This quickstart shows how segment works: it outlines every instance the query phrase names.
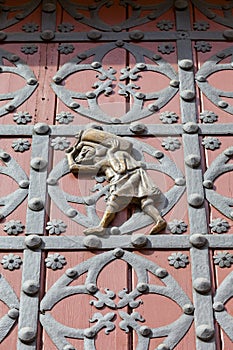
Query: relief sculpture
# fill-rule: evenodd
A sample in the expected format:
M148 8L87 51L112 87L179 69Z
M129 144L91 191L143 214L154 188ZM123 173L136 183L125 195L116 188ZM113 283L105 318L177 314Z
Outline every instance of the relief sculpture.
M166 221L162 218L158 209L164 200L164 196L158 187L152 181L140 163L132 155L132 143L125 139L116 135L96 129L88 129L77 134L77 141L74 146L67 150L67 155L70 171L75 174L81 172L92 173L105 176L110 185L110 193L102 219L97 227L91 227L84 230L84 234L89 235L89 234L104 235L107 229L117 213L126 208L132 203L139 206L143 212L151 217L154 221L154 225L150 231L150 234L155 234L166 228Z

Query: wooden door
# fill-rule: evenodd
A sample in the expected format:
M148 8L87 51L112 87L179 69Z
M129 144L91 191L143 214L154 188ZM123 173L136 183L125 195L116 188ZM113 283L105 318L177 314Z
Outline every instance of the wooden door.
M36 350L110 349L115 350L167 350L171 349L228 350L232 348L233 334L232 268L233 258L232 222L233 216L232 181L233 129L232 125L233 105L232 62L233 46L232 1L167 0L163 1L47 0L21 1L7 0L0 3L0 119L1 144L0 149L0 334L1 349ZM103 176L73 175L69 170L65 152L75 141L76 133L92 128L105 131L129 140L133 145L132 155L160 189L166 201L160 211L167 223L166 229L155 235L149 235L153 221L135 205L128 206L116 215L105 236L85 236L82 231L99 223L109 197L109 184Z

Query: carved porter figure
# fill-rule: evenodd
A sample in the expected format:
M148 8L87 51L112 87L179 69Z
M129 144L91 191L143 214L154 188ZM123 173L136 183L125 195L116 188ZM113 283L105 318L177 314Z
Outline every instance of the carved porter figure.
M162 201L163 196L159 188L155 186L139 162L134 159L131 154L132 150L132 143L125 139L110 133L95 129L89 129L79 133L77 136L78 139L74 146L67 151L68 164L71 172L75 174L81 171L88 172L92 172L99 175L105 175L106 179L110 184L110 195L107 201L106 208L102 218L98 226L89 228L83 231L86 235L90 234L103 235L117 213L127 207L131 202L141 206L142 211L147 214L154 220L155 224L151 229L150 234L155 234L166 228L166 222L161 216L157 208Z

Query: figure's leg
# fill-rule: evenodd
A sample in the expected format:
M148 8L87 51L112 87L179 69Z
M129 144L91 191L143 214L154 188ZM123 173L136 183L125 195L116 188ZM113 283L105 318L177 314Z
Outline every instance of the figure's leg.
M166 227L166 222L161 216L159 212L155 206L153 200L147 197L141 200L141 206L142 210L154 220L155 224L152 228L149 234L155 234L165 229Z

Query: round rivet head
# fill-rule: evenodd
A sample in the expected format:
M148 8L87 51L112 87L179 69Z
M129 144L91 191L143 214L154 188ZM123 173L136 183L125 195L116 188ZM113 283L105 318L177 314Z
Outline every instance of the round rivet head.
M19 182L19 187L25 189L29 187L29 181L27 180L22 180L20 181Z
M139 330L139 331L142 336L146 336L145 337L150 335L151 333L151 328L150 328L147 326L141 326Z
M5 110L9 111L9 112L13 111L16 107L17 106L11 104L6 106L5 105Z
M213 305L213 309L218 312L220 312L224 310L225 308L224 304L221 302L215 302Z
M23 292L28 295L35 295L39 290L39 286L37 282L33 280L28 280L24 282L22 288Z
M156 159L160 159L164 157L164 153L160 151L155 151L153 154L153 155Z
M138 282L136 289L140 292L142 293L147 291L149 287L147 283L141 283L143 282L139 283Z
M119 32L123 29L119 26L113 26L112 29L112 31L117 32Z
M200 278L195 279L193 283L193 286L196 291L201 294L205 294L209 292L211 288L211 285L209 280L205 278L200 277Z
M34 329L31 327L24 327L20 329L18 335L19 338L22 342L27 344L32 342L35 338L36 337L36 333Z
M53 178L48 178L46 182L47 182L48 185L52 185L53 186L57 185L57 179Z
M174 181L177 186L184 186L186 184L186 180L185 179L181 177L182 178L176 178L175 181Z
M222 59L223 58L227 57L226 56L225 52L220 52L216 54L217 57Z
M19 13L15 15L15 18L19 20L20 20L24 18L24 14L23 13Z
M155 53L152 57L153 60L157 61L161 59L162 57L160 55L156 54Z
M180 83L178 80L172 79L169 84L169 85L173 87L178 88Z
M232 29L228 29L223 32L223 36L229 41L233 41L233 30Z
M55 33L51 30L44 30L40 35L41 39L45 41L49 41L53 39L54 39L55 35Z
M124 250L120 248L117 248L112 251L114 252L112 252L115 257L118 258L122 257L124 254Z
M9 61L13 62L17 62L19 60L19 56L15 55L11 55L8 57Z
M194 310L194 306L191 304L185 304L182 308L184 312L184 313L189 315L193 314Z
M203 186L208 189L212 189L214 185L212 181L210 180L204 180L203 182Z
M12 319L17 319L19 315L19 310L15 308L13 308L8 311L8 316Z
M71 107L69 108L75 109L80 107L80 104L76 103L77 102L72 102L69 106Z
M68 209L66 213L67 216L72 218L76 216L77 215L77 211L74 209Z
M207 341L212 339L214 335L214 329L210 326L206 324L202 324L196 328L196 334L198 338L204 341Z
M196 77L196 80L199 82L206 82L207 81L206 77L205 77L201 75L200 75Z
M99 62L96 61L91 63L91 67L95 68L99 68L102 67L102 64Z
M45 12L50 13L55 11L56 9L56 5L52 3L45 3L42 8L42 11Z
M7 37L7 34L5 32L1 31L0 32L0 41L4 41Z
M148 106L148 110L152 112L158 111L159 109L159 107L155 104L149 104Z
M147 15L147 17L149 20L153 20L157 18L157 14L155 13L151 13Z
M188 122L183 125L183 130L187 133L193 134L194 133L198 132L199 128L198 124L197 124L193 122Z
M94 338L96 334L95 330L90 328L88 328L84 330L84 336L88 338Z
M175 8L178 10L185 10L188 6L188 2L184 0L176 0L175 3Z
M97 237L94 235L90 235L86 237L85 237L83 241L84 246L88 248L93 249L100 248L101 246L101 240Z
M188 102L193 100L195 97L195 93L191 90L183 90L183 92L182 90L180 94L181 98L185 101L189 101Z
M78 58L83 60L87 58L87 55L85 53L81 53L77 55Z
M125 43L121 40L117 40L115 43L115 44L117 47L121 47L124 46Z
M157 268L155 272L155 275L160 278L163 278L167 276L168 274L167 270L163 268Z
M187 165L192 168L196 168L200 165L201 159L199 155L191 154L189 154L186 158L185 156L185 161L186 165Z
M41 198L33 197L35 198L31 198L28 202L28 206L31 210L35 211L39 211L43 209L44 208L44 204Z
M206 237L204 235L200 234L195 234L191 235L189 240L192 245L193 246L197 248L200 248L206 245L208 241Z
M89 99L92 99L96 97L96 94L94 92L90 91L86 93L86 97Z
M65 273L68 277L72 278L77 277L78 273L77 271L71 268L69 269L67 269Z
M35 170L40 170L44 169L47 165L47 161L44 159L40 157L36 157L32 159L30 163L31 167Z
M53 79L53 81L57 84L61 83L62 79L63 81L62 77L58 76L54 76Z
M95 30L91 31L88 33L87 32L87 37L91 40L96 41L102 37L102 33L98 31L93 31Z
M143 247L147 244L148 240L148 239L145 235L137 234L136 234L131 236L131 242L134 247Z
M138 30L133 30L135 31L131 31L129 34L129 37L131 40L138 41L142 40L144 36L144 33L142 31Z
M140 134L144 133L147 129L146 125L142 123L132 123L130 126L130 131L131 131L135 134Z
M226 151L225 149L223 153L225 153L223 154L229 157L232 157L233 155L233 147L231 147L227 148Z
M140 92L136 92L134 96L138 99L140 99L140 100L145 98L145 94Z
M76 350L75 347L71 346L73 345L68 344L64 346L62 350Z
M204 197L201 195L197 193L195 193L191 194L188 198L188 201L189 205L190 205L194 207L200 207L204 202Z
M141 70L144 70L146 68L146 64L144 63L137 63L136 65L136 69L137 68Z
M29 85L33 85L32 86L37 84L37 80L34 78L30 78L27 80L27 84Z
M41 237L40 237L37 235L30 235L25 238L25 243L27 247L32 248L32 249L37 248L41 246L42 241Z
M218 104L219 107L222 108L227 108L228 107L228 103L224 101L219 101Z
M36 134L40 134L42 135L47 133L50 129L48 124L44 123L37 123L36 125L35 123L34 130Z
M160 344L157 348L156 350L170 350L170 347L169 347L164 344Z
M111 226L110 233L112 235L120 235L120 231L119 227L113 226L112 228Z
M10 159L10 155L8 153L4 152L0 152L0 158L4 161L8 161Z
M193 61L188 59L182 59L184 60L180 60L179 63L179 67L185 70L189 70L193 68Z
M95 293L98 289L98 288L95 284L91 283L87 284L86 287L87 291L91 293Z

